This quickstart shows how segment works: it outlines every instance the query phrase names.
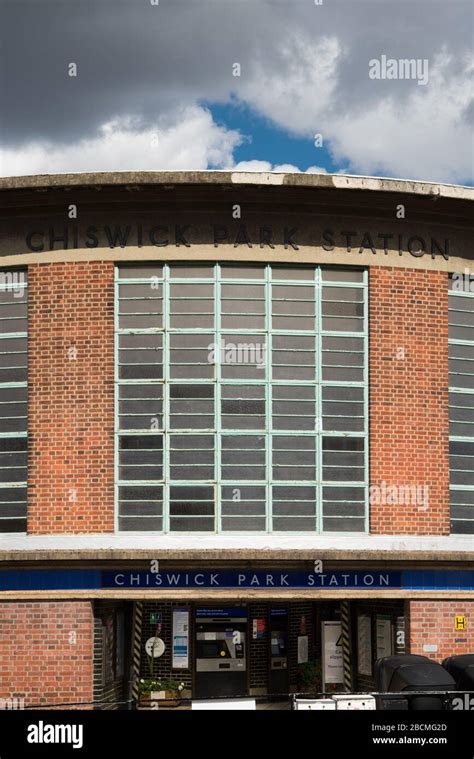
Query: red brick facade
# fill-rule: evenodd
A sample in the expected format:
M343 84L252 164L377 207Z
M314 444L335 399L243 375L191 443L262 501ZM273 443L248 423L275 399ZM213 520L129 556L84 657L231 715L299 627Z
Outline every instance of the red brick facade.
M386 490L387 499L382 491L374 495L371 488L370 527L372 533L391 534L449 534L448 385L448 283L446 273L377 267L369 269L370 327L369 361L370 375L370 483L378 488L405 485L418 486L403 503L392 503L391 498L397 491Z
M28 528L29 534L113 532L113 428L114 420L113 397L114 364L113 339L113 262L83 262L30 265L29 270L29 491ZM449 534L447 275L443 273L372 266L369 271L370 325L370 483L381 489L380 498L371 496L370 532L382 534ZM403 503L392 504L389 488L394 485L415 487Z
M447 656L474 652L474 601L463 600L459 601L451 601L433 600L408 601L409 615L410 653L423 655L441 662ZM455 630L455 616L464 616L466 620L466 630ZM423 645L435 644L439 647L436 652L424 652Z
M29 266L29 487L28 532L32 534L113 532L114 443L113 438L114 414L114 266L112 262L85 262L81 263L54 263Z
M0 603L0 699L24 699L25 706L36 704L83 703L92 702L93 686L93 615L91 602L4 602Z
M114 263L106 262L34 264L29 267L29 489L28 532L32 534L114 532ZM370 531L379 534L449 534L448 392L448 344L447 275L443 273L378 267L369 270L370 482L389 493L390 485L428 487L428 502L395 503L371 498L370 509ZM93 663L94 629L92 605L86 601L53 603L47 602L0 603L0 698L25 698L26 703L90 702L93 698ZM428 654L437 660L474 649L474 602L428 601L409 601L409 652L427 655L422 646L427 643L438 644L438 652ZM455 614L467 615L467 630L461 632L454 629Z
M428 536L449 536L448 309L448 271L462 272L472 259L469 189L344 177L342 183L305 175L278 178L215 173L134 172L117 174L43 176L0 179L2 271L28 267L28 494L24 499L24 478L14 494L7 479L2 516L24 529L27 500L27 538L20 532L2 535L0 574L0 698L26 705L112 709L129 706L136 663L141 677L150 675L144 644L151 636L162 636L166 650L156 662L155 675L181 679L188 691L196 688L196 608L248 606L247 691L257 696L271 687L271 610L288 606L288 691L300 690L302 669L312 670L316 681L323 652L322 621L341 621L341 599L350 599L350 635L353 690L375 690L375 667L359 666L363 659L373 663L382 650L420 654L441 662L447 656L474 652L474 590L413 591L396 579L381 591L363 580L364 573L471 569L467 534L436 541ZM387 541L326 532L324 539L282 532L273 536L230 532L220 536L189 531L187 538L139 536L131 529L114 539L114 498L115 264L147 267L168 259L170 263L289 266L364 267L368 276L369 490L370 534L401 537ZM302 594L276 585L231 588L181 584L175 591L133 580L117 587L101 572L151 572L150 561L160 560L161 572L261 571L310 573L316 559L324 559L326 573L358 572L357 588L333 586L332 580ZM328 467L338 460L346 471L336 487L323 490L328 519L345 515L349 477L357 476L358 449L340 444L334 429L337 458L327 455ZM319 337L311 345L324 348L328 369L346 365L354 374L327 372L327 376L360 377L355 368L360 338L342 345L335 332L326 349ZM207 515L207 488L182 488L166 498L175 519ZM153 483L159 456L138 453L141 436L123 442L123 481L149 466ZM177 631L173 610L189 607L189 669L173 669L173 648ZM159 498L154 490L124 490L124 514L155 512ZM3 384L23 385L0 409L4 417L24 420L24 374L3 372ZM341 393L318 402L318 413L332 417L356 414L359 406ZM24 477L24 429L17 420L19 445L4 444L3 472L16 460L22 462L13 476ZM205 304L209 297L187 287L174 296L174 276L162 287L177 304L169 309L178 316L185 297ZM362 315L362 302L349 297L338 315L348 330ZM23 342L2 353L7 371L24 368ZM248 318L261 312L261 279L241 308ZM258 486L242 505L241 515L260 518ZM308 280L301 279L301 308L287 310L293 324L303 324ZM244 419L247 403L237 395L220 415ZM222 300L241 302L240 287L233 296L232 278L221 271ZM284 463L285 443L278 445L275 466L306 466L306 452ZM234 202L246 209L250 247L231 211ZM81 212L62 237L68 200L80 203ZM240 461L255 465L244 445L228 456L229 469ZM4 309L13 337L23 300ZM276 317L288 295L274 295L280 279L272 278L272 309ZM394 223L394 206L406 202L409 218ZM379 616L390 622L392 648L381 634ZM184 392L176 408L207 408L208 400L195 407ZM45 582L39 571L68 571L68 575ZM299 350L297 341L284 350L290 367ZM321 313L334 318L334 295L330 295ZM137 391L130 407L151 409ZM265 635L253 637L255 620L266 622ZM400 234L398 255L394 236L379 233L395 226ZM171 395L165 391L165 422L172 414ZM144 290L131 287L123 293L140 301ZM310 667L299 665L306 640ZM425 252L422 258L412 249L421 236ZM466 629L455 629L455 616L466 617ZM144 349L124 360L143 361ZM305 514L307 496L301 495L301 517ZM126 381L142 383L132 370ZM331 275L324 274L323 282L330 292ZM134 340L121 340L131 352ZM432 586L442 588L442 576Z

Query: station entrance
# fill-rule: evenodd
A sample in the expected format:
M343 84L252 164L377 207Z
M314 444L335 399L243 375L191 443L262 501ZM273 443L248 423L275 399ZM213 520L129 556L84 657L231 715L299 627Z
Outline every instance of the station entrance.
M405 634L406 608L403 600L355 600L344 602L333 600L279 601L257 601L221 603L148 600L140 602L141 628L135 630L132 620L135 603L131 601L120 604L117 621L125 614L130 620L130 638L127 645L134 653L130 661L139 667L127 677L122 665L121 670L129 684L138 671L139 679L179 684L184 698L267 697L271 699L286 698L293 693L316 693L346 690L349 682L352 690L369 691L375 688L374 667L376 658L409 651ZM119 685L113 681L115 672L118 676L117 655L113 648L115 628L120 629L114 621L111 603L96 605L96 628L103 631L105 643L97 648L96 679L109 692L118 692ZM149 655L153 648L149 641L157 641L154 658ZM101 623L101 607L105 616Z

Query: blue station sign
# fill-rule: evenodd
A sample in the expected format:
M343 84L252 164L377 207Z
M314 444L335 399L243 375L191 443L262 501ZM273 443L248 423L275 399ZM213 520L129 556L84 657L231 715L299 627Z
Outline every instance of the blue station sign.
M346 589L378 590L383 589L428 590L474 590L474 570L410 570L392 571L374 570L309 572L305 571L256 571L248 570L198 571L164 571L157 573L139 570L54 569L40 570L23 569L17 570L0 570L0 591L43 590L159 589L167 590L174 589L199 588L208 590L223 589L326 589L342 592Z

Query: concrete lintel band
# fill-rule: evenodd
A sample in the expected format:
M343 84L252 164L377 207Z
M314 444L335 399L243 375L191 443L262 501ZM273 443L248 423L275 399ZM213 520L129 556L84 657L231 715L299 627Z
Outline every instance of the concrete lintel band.
M267 601L324 600L341 601L341 592L328 589L255 590L223 589L210 591L195 589L179 589L158 589L138 590L129 589L119 590L82 590L4 591L0 592L0 602L39 600L92 600L97 599L178 601L180 602L197 600L209 603L260 601ZM474 590L452 590L442 591L424 590L378 589L374 591L344 588L344 599L362 599L369 600L392 599L421 600L464 600L474 601Z
M406 255L401 258L395 250L375 257L369 249L360 254L357 250L349 253L344 249L337 248L333 251L327 252L309 246L301 249L296 253L281 246L276 245L274 250L237 250L231 245L223 245L216 249L213 245L194 245L192 256L192 262L215 261L264 263L321 264L348 266L375 266L432 271L461 272L472 265L472 259L453 254L448 261L438 255L434 260L428 254L418 258ZM131 246L126 249L97 248L92 251L70 250L61 250L48 252L32 253L26 250L20 254L1 256L1 268L50 263L76 263L92 261L139 262L168 260L169 261L189 261L191 257L186 250L167 248L163 250L151 247L141 248Z

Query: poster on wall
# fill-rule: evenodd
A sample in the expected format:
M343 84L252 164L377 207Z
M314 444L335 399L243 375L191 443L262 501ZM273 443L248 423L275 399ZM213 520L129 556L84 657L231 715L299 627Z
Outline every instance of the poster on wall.
M308 635L298 636L297 659L297 664L303 664L308 662Z
M322 641L323 663L322 671L323 675L323 690L325 690L327 684L340 684L344 683L342 637L341 622L337 621L324 621L322 624Z
M260 640L264 637L265 629L265 618L257 618L253 619L252 626L252 639L256 640Z
M357 668L358 674L370 676L372 675L372 645L371 622L371 617L367 615L361 615L357 617Z
M172 636L172 669L185 669L189 668L189 611L186 609L173 609Z
M377 659L388 656L391 656L393 652L392 647L392 628L390 616L377 615L376 620L376 657Z

